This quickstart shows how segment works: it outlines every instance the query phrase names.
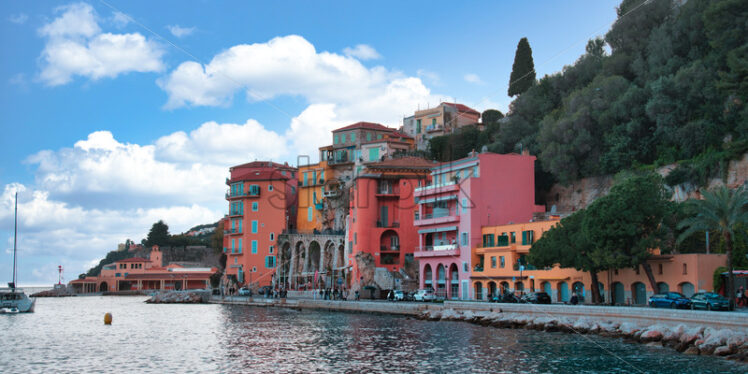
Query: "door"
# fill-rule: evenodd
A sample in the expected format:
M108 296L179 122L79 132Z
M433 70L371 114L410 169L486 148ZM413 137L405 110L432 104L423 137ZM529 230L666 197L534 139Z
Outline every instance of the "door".
M615 282L613 287L614 289L614 301L613 299L614 304L624 304L625 302L625 292L623 284L619 282Z
M560 300L562 302L568 302L570 298L568 284L565 282L560 282L558 286L559 290Z
M380 219L382 224L382 227L388 227L388 207L386 206L382 206L381 209L381 215Z

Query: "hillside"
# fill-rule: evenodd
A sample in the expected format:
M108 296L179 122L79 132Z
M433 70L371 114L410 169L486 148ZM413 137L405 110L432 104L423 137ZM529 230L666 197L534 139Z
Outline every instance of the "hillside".
M456 134L431 139L430 150L432 157L444 161L465 157L466 150L486 148L497 153L519 152L525 148L538 157L537 183L540 189L546 191L556 182L566 185L582 178L613 174L623 170L645 168L652 169L675 163L679 165L667 182L672 185L688 182L703 185L726 170L726 163L739 158L748 150L748 45L744 28L748 20L748 2L737 0L694 1L644 0L623 0L618 9L618 18L603 38L589 41L584 55L558 73L545 76L514 100L506 117L494 121L483 119L487 129L482 132L469 127Z

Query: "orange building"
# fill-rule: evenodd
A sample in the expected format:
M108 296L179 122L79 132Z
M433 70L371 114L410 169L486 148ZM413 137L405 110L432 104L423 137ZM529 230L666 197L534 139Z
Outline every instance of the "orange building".
M241 285L247 284L254 288L270 285L276 268L277 238L283 231L294 227L296 221L297 169L286 164L281 164L265 161L257 161L230 168L231 177L226 180L229 190L226 194L226 198L229 202L229 212L224 221L224 252L227 256L226 275L234 279Z
M103 292L114 292L140 290L170 290L203 289L210 288L210 278L218 269L214 267L187 268L173 264L164 267L162 260L163 256L158 246L153 246L148 259L137 257L121 260L103 266L99 276L73 280L69 284L78 293Z
M314 232L314 230L321 231L331 229L339 229L340 224L335 225L337 221L342 222L342 219L336 219L334 212L325 209L331 199L337 198L342 191L336 176L336 170L328 166L327 161L322 161L318 163L303 166L299 166L298 177L298 211L296 229L301 232Z
M414 216L418 209L414 199L415 188L426 185L430 177L430 172L435 163L421 158L413 157L405 157L396 159L389 159L381 162L368 164L361 174L357 177L351 191L350 208L350 233L348 239L352 245L349 261L353 266L353 279L358 280L360 276L355 259L356 254L360 252L372 254L377 268L385 268L390 271L397 271L409 261L414 262L413 253L418 244L418 234L413 224Z
M474 124L480 126L479 122L481 113L463 104L442 102L436 107L416 111L413 116L405 118L403 122L403 128L404 132L413 137L418 150L427 150L428 142L431 138L451 133L455 130L462 127Z
M589 272L583 272L570 268L560 268L556 266L546 269L538 269L527 262L526 258L532 244L561 219L557 216L551 216L549 220L494 226L482 227L482 244L472 249L473 268L471 279L476 299L480 300L506 292L519 293L536 291L549 293L553 302L568 302L572 294L580 295L585 302L590 302L591 278ZM599 286L604 300L618 304L646 304L648 296L659 292L676 291L690 296L695 292L713 290L712 275L716 268L725 265L727 256L719 254L684 254L662 255L656 249L648 261L652 267L657 284L657 290L652 289L643 269L622 269L606 271L598 273Z

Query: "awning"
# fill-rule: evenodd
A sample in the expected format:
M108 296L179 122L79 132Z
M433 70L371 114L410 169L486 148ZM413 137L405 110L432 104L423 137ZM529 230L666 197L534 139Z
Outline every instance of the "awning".
M420 234L433 233L442 232L455 231L459 228L456 226L448 226L450 227L445 227L429 229L418 230L419 235Z

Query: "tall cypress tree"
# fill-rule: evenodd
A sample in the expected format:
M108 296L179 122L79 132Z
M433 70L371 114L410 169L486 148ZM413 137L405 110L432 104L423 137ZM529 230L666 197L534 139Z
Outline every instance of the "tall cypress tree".
M518 95L526 91L532 86L535 81L536 76L534 68L534 64L532 56L532 51L526 37L523 37L518 43L509 83L508 96L513 96Z

